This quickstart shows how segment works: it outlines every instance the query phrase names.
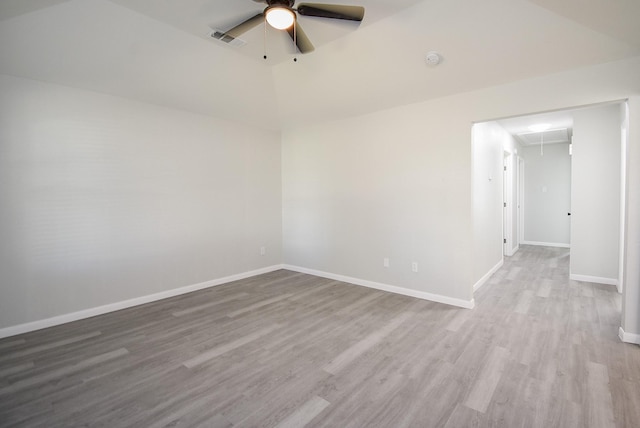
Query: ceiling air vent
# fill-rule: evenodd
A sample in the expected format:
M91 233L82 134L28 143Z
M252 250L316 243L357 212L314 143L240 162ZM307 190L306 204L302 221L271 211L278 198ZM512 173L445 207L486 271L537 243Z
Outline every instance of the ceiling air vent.
M231 46L236 47L240 47L245 45L246 43L244 40L237 38L231 36L222 31L218 30L214 30L210 33L210 37L225 43Z

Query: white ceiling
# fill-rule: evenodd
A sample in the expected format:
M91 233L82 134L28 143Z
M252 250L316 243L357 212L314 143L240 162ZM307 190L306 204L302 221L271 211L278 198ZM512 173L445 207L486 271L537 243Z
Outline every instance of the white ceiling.
M267 4L254 0L110 0L115 3L153 18L201 38L207 39L211 29L228 30L265 9ZM298 20L299 24L315 46L319 47L348 34L361 27L367 26L417 3L422 0L369 0L365 1L351 0L312 1L296 1L296 3L325 3L351 5L356 4L366 7L366 18L360 25L354 22L301 16ZM285 33L267 26L267 64L272 65L291 59L294 51L291 38ZM258 26L239 37L248 44L233 51L260 62L264 62L265 40L264 26ZM223 46L233 49L219 42Z
M241 37L248 44L236 49L208 37L211 27L225 30L261 10L265 4L247 0L4 0L0 1L0 73L36 79L111 94L274 129L311 121L330 120L579 67L640 55L640 26L635 22L640 14L639 0L483 0L334 0L329 3L364 5L367 10L362 24L301 16L300 23L317 49L294 62L290 37L270 31L267 35L268 62L264 60L264 29L259 26ZM423 56L430 50L439 50L445 61L435 69L427 66Z

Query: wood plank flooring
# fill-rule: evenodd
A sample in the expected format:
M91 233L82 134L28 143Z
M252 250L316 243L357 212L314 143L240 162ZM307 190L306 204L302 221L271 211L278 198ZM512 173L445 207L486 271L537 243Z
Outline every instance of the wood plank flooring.
M524 246L476 294L476 310L466 310L287 271L279 271L158 302L60 326L0 340L0 427L62 427L85 426L108 427L448 427L640 427L640 347L619 342L620 298L614 287L568 280L568 251L564 249Z

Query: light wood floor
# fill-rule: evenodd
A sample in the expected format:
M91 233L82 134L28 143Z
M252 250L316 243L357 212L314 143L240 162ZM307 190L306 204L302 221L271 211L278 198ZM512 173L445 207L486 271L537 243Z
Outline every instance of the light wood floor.
M620 298L613 287L568 280L568 250L525 246L476 294L476 310L466 310L287 271L281 271L158 302L0 341L0 426L205 427L403 427L640 427L640 347L619 342Z

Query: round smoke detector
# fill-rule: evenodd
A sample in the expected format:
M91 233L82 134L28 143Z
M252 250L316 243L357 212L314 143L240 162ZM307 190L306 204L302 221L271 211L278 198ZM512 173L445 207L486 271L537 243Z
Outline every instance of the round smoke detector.
M441 61L442 59L439 53L435 51L431 51L426 54L426 63L430 66L434 66L438 65Z

